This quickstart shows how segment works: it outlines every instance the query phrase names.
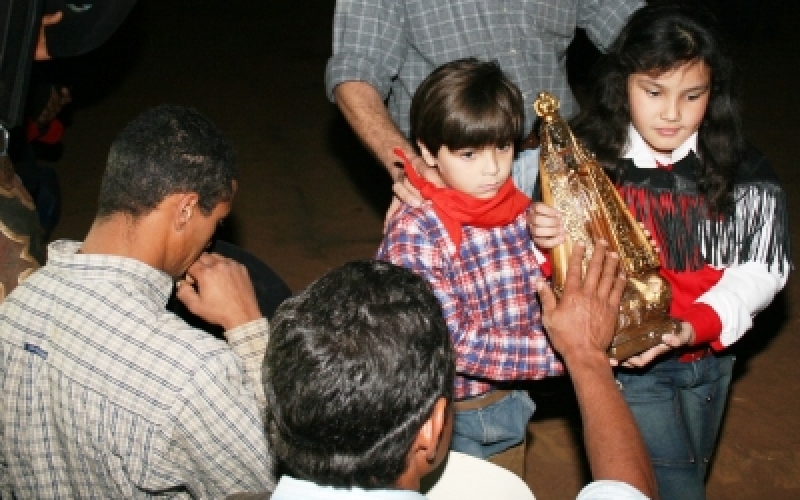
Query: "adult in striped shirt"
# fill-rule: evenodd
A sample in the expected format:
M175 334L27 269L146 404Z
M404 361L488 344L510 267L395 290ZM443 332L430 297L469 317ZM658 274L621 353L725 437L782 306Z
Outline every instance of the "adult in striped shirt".
M232 492L272 489L271 460L263 432L264 397L260 382L261 363L267 344L268 324L260 312L247 271L239 263L205 251L219 222L229 213L236 189L236 168L232 146L212 123L195 111L173 105L149 109L125 127L112 144L102 184L96 218L83 242L61 240L50 244L47 264L16 288L0 306L0 412L0 495L5 498L145 498L168 495L177 498L221 498ZM189 325L164 307L177 282L177 296L195 315L224 328L227 343Z

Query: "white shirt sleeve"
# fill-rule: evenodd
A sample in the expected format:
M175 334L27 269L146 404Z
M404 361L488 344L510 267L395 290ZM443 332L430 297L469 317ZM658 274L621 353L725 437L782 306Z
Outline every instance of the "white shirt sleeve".
M697 302L707 304L718 314L722 325L719 341L726 347L734 343L748 330L752 327L754 316L770 304L776 295L786 285L790 264L784 263L783 272L778 272L778 265L773 265L771 270L766 264L759 262L747 262L742 264L726 268L720 280L711 288L697 299Z
M637 489L626 483L618 481L608 480L599 480L591 483L582 489L575 500L650 500Z

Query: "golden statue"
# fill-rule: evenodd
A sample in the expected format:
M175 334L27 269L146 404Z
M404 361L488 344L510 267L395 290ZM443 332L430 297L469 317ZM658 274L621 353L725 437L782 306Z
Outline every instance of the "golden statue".
M624 360L660 343L663 334L680 332L680 323L668 316L671 294L669 284L660 276L658 255L648 237L628 209L614 186L592 154L577 141L567 123L558 112L560 104L557 98L546 92L541 92L534 104L535 111L542 120L540 135L540 179L543 202L559 210L562 215L566 232L565 242L551 249L554 291L559 295L563 290L568 259L574 244L581 241L586 247L584 269L592 253L595 241L602 240L608 242L610 250L617 253L628 281L622 300L615 335L608 352L612 359Z

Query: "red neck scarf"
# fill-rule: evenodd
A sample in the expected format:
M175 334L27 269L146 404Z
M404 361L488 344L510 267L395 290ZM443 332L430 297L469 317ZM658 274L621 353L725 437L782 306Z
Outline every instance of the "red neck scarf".
M509 224L529 207L530 199L517 189L510 177L503 185L494 197L486 199L480 199L451 188L445 188L439 187L421 177L416 171L402 150L395 148L394 153L403 161L405 173L412 185L419 190L424 199L431 200L435 212L442 222L457 250L460 246L463 238L462 226L467 225L484 228L489 228Z

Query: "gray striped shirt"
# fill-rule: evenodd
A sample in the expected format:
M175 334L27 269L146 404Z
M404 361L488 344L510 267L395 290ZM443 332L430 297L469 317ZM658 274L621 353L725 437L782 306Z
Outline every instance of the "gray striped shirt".
M570 116L577 112L577 105L567 83L566 68L566 51L578 27L583 28L591 40L602 50L610 44L631 13L645 3L641 0L337 0L334 18L333 55L328 62L326 73L326 89L331 100L336 85L348 81L363 81L373 86L388 102L390 114L401 131L408 136L410 103L413 93L425 77L441 64L464 57L476 57L483 60L496 60L507 74L519 87L525 99L526 131L530 130L535 117L531 107L539 91L546 90L558 96L562 101L561 114Z
M174 282L168 275L136 260L113 256L76 254L78 242L59 241L50 245L48 264L20 284L0 306L0 381L2 388L0 439L0 492L5 500L14 492L17 498L147 498L155 496L182 498L220 498L235 492L272 489L271 468L256 391L260 389L260 365L267 345L267 320L254 321L228 332L230 345L191 327L164 309Z

